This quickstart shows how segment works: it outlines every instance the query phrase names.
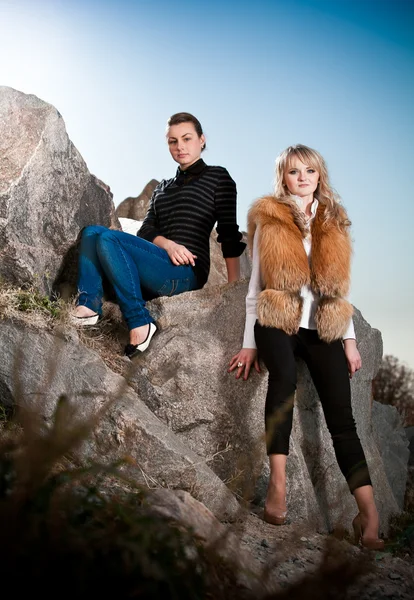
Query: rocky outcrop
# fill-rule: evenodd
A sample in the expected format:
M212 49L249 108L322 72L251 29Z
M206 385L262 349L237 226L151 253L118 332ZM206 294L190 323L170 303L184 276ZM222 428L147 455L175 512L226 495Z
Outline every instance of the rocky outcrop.
M72 256L80 230L87 225L94 223L121 228L115 215L112 195L108 187L90 173L85 162L68 137L62 116L53 106L32 95L28 95L8 87L0 87L0 275L3 281L16 285L33 284L43 292L48 293L70 274L70 265L75 261Z
M139 221L143 220L146 214L150 199L154 190L159 183L160 182L152 178L146 185L140 194L136 197L128 197L116 207L116 214L118 218L122 217Z
M189 491L220 518L233 518L240 508L235 498L225 485L211 470L204 459L191 450L160 420L153 414L128 385L126 380L108 369L97 353L87 349L78 340L76 334L71 339L62 334L55 335L42 331L33 331L20 324L4 321L0 325L0 346L2 350L2 365L0 373L0 392L2 405L16 405L43 415L47 421L51 419L59 397L65 395L74 406L77 422L85 423L94 415L102 414L96 427L77 453L77 459L84 463L92 461L110 463L129 456L124 472L138 483L178 488Z
M79 422L104 410L95 430L78 451L78 459L84 463L96 459L111 462L125 455L132 457L124 470L139 482L187 490L221 518L234 518L240 508L235 498L240 496L258 509L263 505L268 476L263 420L267 373L253 374L246 383L227 373L228 361L242 346L247 280L226 286L225 264L213 231L211 238L212 268L207 287L199 291L155 300L149 305L159 329L148 351L133 362L132 369L126 360L122 377L106 365L97 352L87 349L70 326L56 333L32 329L21 321L0 320L0 395L3 405L21 404L36 410L49 422L59 396L66 395L76 408ZM0 88L0 276L9 283L31 283L47 293L64 277L76 272L76 242L82 227L94 223L120 228L109 188L93 177L66 134L62 117L50 104L8 88ZM299 378L288 468L288 509L292 522L307 522L326 532L339 523L348 529L356 507L338 468L318 398L306 367L298 362ZM381 530L386 533L390 515L400 512L407 468L399 424L385 408L372 407L371 384L382 358L381 333L370 327L356 309L355 324L364 366L351 381L355 419L370 468L381 518ZM242 274L247 278L251 270L248 252L242 256ZM94 344L97 349L109 342L104 336ZM149 198L144 189L143 202Z
M267 462L264 451L264 405L267 382L265 369L261 375L255 373L246 381L236 380L227 370L229 359L241 348L244 320L244 304L247 287L247 282L214 287L169 298L156 299L150 305L161 332L153 339L150 351L137 359L135 372L130 378L130 382L150 409L192 450L203 457L214 457L209 466L236 492L259 505L263 504L268 477ZM337 465L331 441L317 395L305 365L299 363L299 383L297 392L293 432L288 463L288 504L290 517L294 520L311 520L322 530L329 530L338 523L348 528L356 506ZM402 509L400 494L393 491L384 466L384 459L372 433L371 406L371 382L379 366L382 354L381 334L368 325L357 310L355 321L364 368L352 379L353 408L359 432L368 460L382 519L382 529L386 530L389 516ZM406 464L403 460L394 464L393 486L396 479L402 484L406 475Z
M383 462L385 472L398 504L401 509L404 507L404 501L407 479L407 466L409 462L410 455L409 444L401 417L396 408L392 406L373 401L371 417L373 426L372 428L374 439L380 451Z

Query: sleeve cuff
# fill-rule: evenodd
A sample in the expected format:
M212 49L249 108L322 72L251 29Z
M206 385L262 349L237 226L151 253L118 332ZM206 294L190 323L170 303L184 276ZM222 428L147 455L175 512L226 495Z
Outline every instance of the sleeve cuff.
M243 344L242 348L248 348L255 349L257 348L255 340L254 331L254 327L256 320L256 314L246 314L245 328L244 333Z
M234 258L242 255L246 247L246 243L239 241L236 242L232 241L222 242L221 247L222 253L224 258Z
M355 331L353 321L353 320L351 317L347 330L342 339L344 340L347 339L356 339Z

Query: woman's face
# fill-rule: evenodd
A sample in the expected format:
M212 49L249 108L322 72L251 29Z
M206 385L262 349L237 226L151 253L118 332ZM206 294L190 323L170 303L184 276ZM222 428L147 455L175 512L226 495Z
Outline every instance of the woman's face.
M187 168L197 161L200 157L203 146L205 142L204 134L199 137L192 122L186 122L170 126L167 132L167 141L172 158L178 163L183 170Z
M284 181L290 193L297 196L302 197L308 196L314 193L317 187L319 179L319 172L313 168L303 163L298 157L294 156L291 160L289 166L285 171L284 176Z

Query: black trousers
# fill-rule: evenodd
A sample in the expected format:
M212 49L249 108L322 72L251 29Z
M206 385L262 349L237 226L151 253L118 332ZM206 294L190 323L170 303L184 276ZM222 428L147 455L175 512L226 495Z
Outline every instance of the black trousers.
M320 399L338 463L351 491L363 485L372 485L369 474L365 457L357 432L352 412L350 384L346 358L341 340L328 344L319 338L317 331L300 328L298 334L290 336L282 330L270 327L263 327L256 321L255 330L255 337L259 355L269 372L265 411L266 441L268 454L289 454L289 442L292 426L294 396L297 382L296 357L301 357L306 363Z

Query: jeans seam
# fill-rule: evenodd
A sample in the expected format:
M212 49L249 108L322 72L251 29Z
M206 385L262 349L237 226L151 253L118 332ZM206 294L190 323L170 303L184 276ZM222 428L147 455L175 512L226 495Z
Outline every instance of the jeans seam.
M119 248L121 252L122 257L125 262L132 284L133 293L137 298L137 293L135 285L135 282L133 277L127 260L126 260L124 251L121 243L119 240L115 238ZM139 302L139 313L144 314L143 308Z

